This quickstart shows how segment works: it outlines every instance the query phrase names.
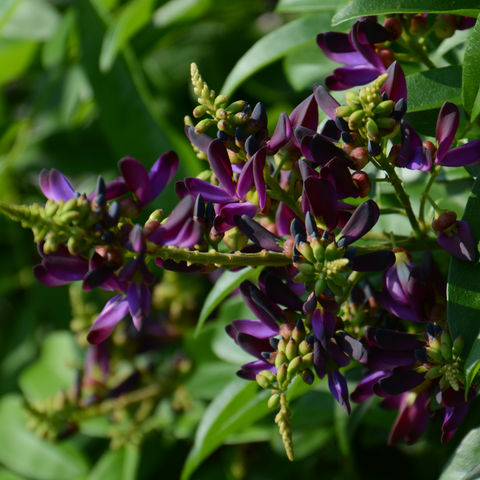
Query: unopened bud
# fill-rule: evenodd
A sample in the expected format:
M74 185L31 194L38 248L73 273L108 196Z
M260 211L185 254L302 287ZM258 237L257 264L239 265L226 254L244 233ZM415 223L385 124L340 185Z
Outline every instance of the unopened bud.
M288 323L284 323L280 326L280 330L279 332L280 334L283 338L285 342L289 341L295 327L295 323L291 322L286 322Z
M282 385L285 381L287 379L287 375L288 367L286 363L284 363L278 368L277 369L277 378L279 385Z
M412 35L422 35L427 31L429 26L428 24L428 20L425 18L421 16L414 16L410 21L409 33Z
M355 163L354 167L352 167L356 170L361 170L368 164L369 160L369 158L367 150L363 147L358 147L351 151L350 156Z
M338 250L336 243L332 242L326 247L325 252L325 258L327 262L331 262L337 258L337 248Z
M291 360L288 366L287 372L287 376L288 378L292 378L299 372L302 367L303 361L302 357L298 356Z
M387 69L394 63L395 59L395 55L391 48L390 48L386 46L381 46L383 47L378 48L376 52L378 56L379 56L383 64Z
M313 372L309 369L307 369L302 372L302 379L306 384L311 385L313 384L315 378Z
M443 374L442 369L443 369L443 365L438 365L440 366L436 366L428 370L425 376L426 378L430 379L434 379L439 377Z
M194 130L195 134L200 134L205 132L214 122L214 120L210 119L206 119L202 120L196 125Z
M290 339L286 347L286 351L285 352L288 360L291 360L297 356L298 350L297 342L295 341L293 337L290 337Z
M443 231L449 228L456 223L457 215L454 211L446 210L433 220L432 225L432 229L435 231Z
M360 105L359 94L353 91L347 91L345 94L345 100L348 106L349 106L356 110Z
M258 384L261 388L267 389L272 387L269 380L264 376L260 373L256 375L256 380Z
M340 106L335 109L334 114L338 117L344 118L348 118L357 110L349 106Z
M242 233L238 227L234 227L225 233L223 241L227 247L234 251L239 251L246 247L248 243L248 238Z
M389 41L394 41L398 39L401 35L403 30L402 26L400 22L397 18L389 18L384 22L383 26L392 32L392 36Z
M374 120L370 118L367 123L366 126L368 134L368 137L372 140L377 140L378 136L379 133L377 124L376 124L375 120Z
M463 351L464 345L464 340L462 336L459 336L454 340L453 345L453 353L455 356L456 357L460 356Z
M388 157L387 157L389 162L394 166L398 166L397 158L401 150L402 146L401 144L394 144L390 150Z
M217 96L214 101L215 106L221 105L222 104L228 101L228 96L223 94Z
M308 243L304 242L300 242L297 246L297 248L302 255L311 263L316 263L316 262L313 251L311 247ZM315 268L313 272L308 272L301 270L304 273L315 273Z
M310 244L310 245L312 249L316 262L323 264L325 257L325 248L323 242L317 238L313 238Z
M362 121L365 116L365 112L362 110L358 110L351 114L348 121L349 128L352 130L356 130L362 126Z
M127 217L133 219L137 218L141 213L141 209L135 201L132 198L127 197L120 199L119 203L122 214Z
M314 354L313 352L310 352L302 356L303 363L302 364L302 370L307 368L311 366L313 364Z
M284 352L283 351L278 353L275 359L275 365L277 369L278 370L282 364L286 363L287 359L287 358Z
M457 17L452 14L441 14L436 16L435 23L435 27L434 32L438 39L445 39L451 37L455 32L457 28L458 24Z
M362 171L357 171L352 174L352 179L359 189L359 197L364 198L370 194L372 188L370 179L367 173Z
M193 115L195 118L199 118L201 117L205 114L207 110L207 106L205 105L198 105L193 111Z
M314 288L315 295L318 297L323 294L327 285L326 282L325 278L319 278L316 282Z
M229 105L226 109L226 111L230 114L235 114L242 111L248 104L248 102L241 100L239 100Z
M280 401L280 394L276 393L269 398L268 402L268 406L270 409L275 408L279 405Z

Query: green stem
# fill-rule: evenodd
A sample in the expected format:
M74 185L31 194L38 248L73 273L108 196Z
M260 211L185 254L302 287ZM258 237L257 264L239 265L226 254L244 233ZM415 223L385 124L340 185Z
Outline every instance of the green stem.
M269 193L271 197L280 201L287 205L300 219L305 219L303 214L298 207L297 203L281 188L277 180L269 175L268 173L264 173L265 182L271 189Z
M431 69L435 69L436 67L429 57L427 52L425 48L409 35L408 30L408 25L403 21L403 28L402 37L404 40L406 45L418 58L427 68Z
M273 179L277 179L281 171L283 166L290 156L290 152L288 151L283 151L280 155L280 159L278 164L273 175ZM278 154L274 156L277 158Z
M422 234L419 224L412 207L409 197L404 188L401 180L398 176L393 165L389 163L388 159L382 154L381 159L380 157L381 169L387 173L391 184L394 187L396 195L399 199L411 224L415 238L421 238Z
M469 122L468 122L464 129L461 133L457 138L461 139L464 138L471 129L473 126L473 124Z
M441 166L435 168L430 174L430 178L427 184L420 200L419 219L420 224L423 232L426 232L427 229L425 219L425 207L427 198L424 194L428 194L436 179L442 168Z
M393 208L386 208L380 209L380 213L381 215L390 214L397 214L405 216L407 216L407 215L404 209L400 208L396 208L392 207Z

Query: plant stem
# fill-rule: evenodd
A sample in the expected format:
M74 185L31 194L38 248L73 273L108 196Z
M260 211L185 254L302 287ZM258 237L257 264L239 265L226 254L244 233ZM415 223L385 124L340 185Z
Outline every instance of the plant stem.
M428 194L436 179L442 168L442 166L437 166L430 174L430 178L427 184L420 200L419 219L420 225L423 232L426 232L427 228L426 229L425 214L425 208L427 197L423 194Z
M425 48L409 35L408 30L408 26L405 22L401 22L403 23L403 28L402 37L405 42L407 47L412 51L425 66L430 69L435 69L436 67L431 60L428 55Z
M265 182L271 189L269 193L271 197L276 199L282 202L288 206L292 211L296 215L303 220L304 216L298 207L296 203L280 186L277 179L273 178L267 173L265 173L264 178L265 178Z

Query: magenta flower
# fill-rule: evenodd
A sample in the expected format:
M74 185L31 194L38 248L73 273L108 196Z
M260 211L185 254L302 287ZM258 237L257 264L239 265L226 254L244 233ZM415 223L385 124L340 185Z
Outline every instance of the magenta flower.
M455 221L454 225L446 230L438 233L437 241L442 248L453 256L461 260L472 262L474 262L476 258L476 253L475 242L470 225L464 221Z

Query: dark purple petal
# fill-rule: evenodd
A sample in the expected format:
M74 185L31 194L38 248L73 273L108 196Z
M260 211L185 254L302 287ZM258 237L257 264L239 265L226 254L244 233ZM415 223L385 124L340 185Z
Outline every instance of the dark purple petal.
M326 114L334 121L335 117L334 110L340 106L340 105L334 97L322 86L315 84L314 87L314 95L318 105L322 110Z
M100 314L91 327L88 334L87 339L89 343L96 344L103 342L113 331L119 322L125 317L128 312L128 302L126 296L121 294L119 294L109 300Z
M263 360L262 352L272 352L274 351L269 342L264 339L260 339L244 333L238 332L236 336L236 340L238 345L246 352L260 360Z
M40 173L39 178L39 185L43 193L47 199L55 200L52 192L50 186L50 182L49 175L50 177L50 172L49 170L44 168Z
M372 66L376 68L379 73L383 73L386 70L380 57L377 55L373 46L369 44L362 43L359 38L359 35L362 29L359 21L351 28L349 35L349 39L352 44L355 48ZM357 85L361 85L361 83L357 83Z
M255 187L257 194L259 206L261 210L264 210L266 203L266 186L264 176L264 170L266 159L266 147L261 147L253 157L253 172Z
M442 432L455 432L461 424L465 418L468 412L470 404L470 401L455 407L446 407L445 418L442 427Z
M308 177L304 183L304 191L309 202L311 214L317 219L321 217L328 231L333 230L337 224L337 218L336 213L337 207L336 198L336 194L332 185L321 179L314 177Z
M48 262L44 260L42 263L44 268L47 272L58 280L68 283L70 282L83 280L87 272L82 270L81 272L73 271L62 268Z
M442 402L445 407L457 407L465 403L465 391L461 389L458 391L453 390L453 388L448 388L442 391ZM472 400L476 395L476 390L471 387L468 393L467 400L468 401Z
M336 91L349 89L358 85L363 85L369 83L377 78L382 72L376 68L369 65L358 65L356 66L351 66L341 67L334 70L332 75L328 76L324 81L328 89Z
M476 254L475 241L469 224L464 221L456 221L455 224L457 231L449 235L443 232L439 232L438 235L437 240L440 246L446 251L455 257L467 261L474 262L476 258Z
M321 165L325 165L336 156L341 159L345 159L343 150L338 147L327 138L319 134L315 134L311 139L309 144L302 141L302 154L309 160ZM308 157L305 153L309 154Z
M240 174L237 184L237 193L240 198L244 199L254 184L254 164L253 166L254 159L253 155L247 162L244 166Z
M195 134L195 126L185 126L185 131L186 135L192 144L196 147L202 152L207 153L209 145L213 142L213 139L204 133L200 134Z
M254 337L261 339L267 339L271 337L275 336L279 334L279 330L271 328L260 321L241 319L237 319L232 321L232 325L238 332L245 333Z
M245 235L253 242L265 249L277 252L283 252L283 246L284 240L281 238L275 235L251 218L250 217L254 215L247 215L243 214L242 216L235 216L235 223L242 232Z
M337 370L328 373L328 380L329 388L332 394L337 401L342 407L347 414L351 414L351 409L348 396L348 389L346 381L342 374Z
M291 223L296 216L289 207L284 204L283 202L279 202L275 217L275 222L277 229L278 234L282 236L288 236L290 233L290 227Z
M246 202L244 203L237 203L226 205L221 208L219 215L217 215L214 221L214 227L218 233L222 233L227 231L236 226L236 217L241 216L254 217L258 211L258 207L252 203Z
M416 360L416 357L413 350L385 350L385 349L376 347L372 345L369 349L368 362L367 364L371 370L378 370L379 361L384 366L380 369L390 369L397 366L405 366L413 364Z
M191 218L189 217L176 237L166 240L162 245L173 245L179 248L191 248L200 242L202 235L202 228L200 223L196 222Z
M397 395L413 389L425 381L425 374L411 370L395 374L394 374L389 377L384 378L379 381L379 385L380 389L389 395Z
M122 196L126 194L129 190L123 178L119 177L111 181L106 183L106 198L108 201ZM93 193L88 197L92 201L95 192L91 192Z
M337 197L341 199L349 197L357 198L360 192L359 188L354 184L351 173L343 159L336 157L330 160L320 172L320 178L327 180L334 184L337 192Z
M383 43L391 39L393 35L391 31L381 25L375 20L371 19L366 16L358 21L357 37L359 41L363 44L372 44Z
M337 344L343 351L345 353L355 360L359 361L361 363L367 363L367 352L362 343L352 337L343 331L339 331L335 333L335 339Z
M105 263L104 263L89 271L85 276L83 280L83 290L88 291L101 286L103 284L113 275L114 269ZM93 255L98 255L97 253Z
M277 151L287 143L291 139L292 135L292 127L288 116L286 112L282 112L279 117L275 130L271 138L268 143L268 151L269 155Z
M320 340L325 349L330 340L335 332L335 318L332 312L324 311L318 307L313 313L312 322L312 327L315 334L316 338Z
M424 156L422 145L422 140L414 129L406 122L402 120L401 125L401 129L402 147L398 155L397 160L399 167L405 168L412 162L419 164L427 160L421 160ZM414 161L410 159L411 155L414 150L416 150ZM423 156L422 158L418 158L417 155ZM409 168L413 167L412 163Z
M460 115L458 107L454 104L450 102L445 102L440 110L436 126L436 138L438 143L438 147L436 157L436 162L441 161L444 156L447 152L452 143L459 124Z
M236 197L236 189L232 177L233 177L233 173L229 157L226 148L221 140L217 139L208 146L208 156L210 164L214 173L224 190L232 197ZM207 201L209 200L202 194Z
M361 380L356 388L350 396L351 400L356 403L361 403L369 398L374 395L373 386L381 379L389 375L390 371L376 371L368 374L365 378Z
M358 52L356 50L350 42L348 34L337 32L325 32L325 33L317 35L317 43L327 57L336 62L351 65L361 65L365 63L364 57Z
M434 302L434 291L424 271L419 267L414 267L410 273L407 289L411 307L418 319L422 321L428 321L427 313Z
M292 128L302 126L310 129L316 132L318 125L318 107L313 94L311 94L293 110L289 117L291 124ZM298 147L300 147L295 137L292 135L291 141Z
M151 188L151 198L154 199L163 191L166 186L173 178L177 172L179 160L177 155L174 151L170 151L161 155L161 156L152 167L148 175L149 177Z
M370 199L359 206L355 211L350 219L340 232L339 236L346 239L347 246L351 244L370 231L377 222L380 214L378 206L374 201Z
M214 203L222 204L226 204L238 201L238 198L230 196L223 188L219 186L213 185L203 180L195 178L187 177L184 182L186 187L191 195L196 198L200 193L206 202L211 201Z
M77 256L71 255L66 246L61 243L56 251L46 255L43 250L44 243L40 242L37 246L39 253L43 260L49 264L70 272L85 275L88 271L88 260L80 255Z
M395 103L402 99L407 100L407 89L405 75L400 65L397 61L394 61L387 70L388 77L386 81L381 88L381 92L387 93L389 100L393 100Z
M46 186L46 182L45 175L42 170L40 178L40 185L44 194L49 198L54 200L56 202L59 200L67 201L75 197L75 191L64 175L57 170L53 168L49 171L48 180L48 186ZM47 196L48 192L51 196Z
M251 362L242 366L240 370L236 372L236 375L241 378L247 380L255 380L257 374L264 370L272 371L272 373L276 373L275 365L272 365L262 359L262 360Z
M480 165L480 140L475 140L454 148L446 152L443 157L439 160L437 155L435 162L443 166L453 166L451 167Z
M51 287L59 286L67 284L71 282L71 280L64 280L60 279L53 275L48 272L42 264L38 264L33 267L33 274L37 281L41 283L46 286Z
M278 304L297 311L301 311L303 302L281 279L271 272L264 270L259 277L259 285L261 290L269 299Z
M190 193L185 183L185 181L180 181L176 182L174 187L175 191L175 194L181 199L185 198L186 196L190 195Z
M314 342L314 366L317 376L321 379L323 379L326 373L326 364L325 357L326 353L320 341L315 335Z
M129 245L130 249L134 252L140 252L144 248L145 244L145 240L143 234L143 229L139 224L135 224L130 232L129 237Z
M128 288L127 294L128 306L135 328L139 331L143 322L143 321L148 314L150 309L150 302L151 298L149 289L145 283L131 282Z
M425 347L425 340L420 340L418 335L400 332L381 328L377 328L374 332L374 337L378 346L388 350L413 350Z
M363 272L382 271L387 269L391 267L395 262L395 256L393 252L384 250L382 251L374 252L354 257L353 262L352 269L356 271Z
M149 177L146 168L137 160L131 157L124 157L119 161L118 166L124 180L130 191L135 194L138 199L140 206L144 206L151 202L151 189Z

